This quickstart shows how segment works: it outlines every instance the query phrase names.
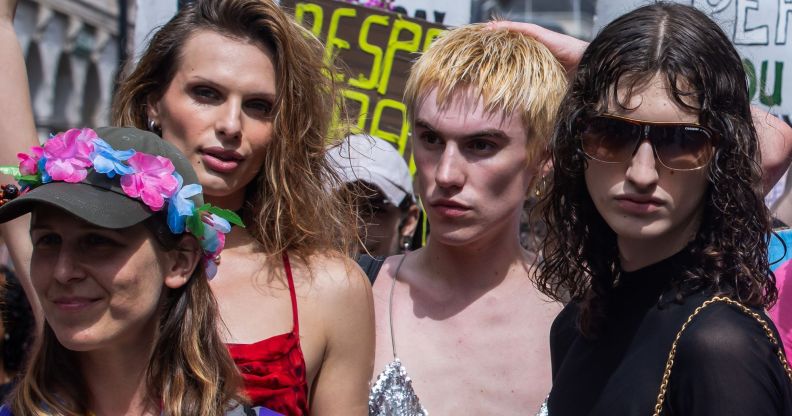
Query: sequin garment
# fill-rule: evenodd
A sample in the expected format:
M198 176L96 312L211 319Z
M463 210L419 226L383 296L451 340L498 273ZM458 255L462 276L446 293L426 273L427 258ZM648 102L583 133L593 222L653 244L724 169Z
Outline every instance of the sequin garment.
M386 366L385 370L379 374L376 382L372 388L369 398L369 416L427 416L428 414L420 404L420 402L412 387L412 382L400 360L397 358Z
M406 258L406 254L400 261L393 279L389 299L389 326L394 360L387 365L384 371L379 374L375 383L370 392L369 399L369 416L427 416L428 412L423 408L412 386L412 382L396 353L395 341L393 329L393 316L392 312L394 287L401 266Z

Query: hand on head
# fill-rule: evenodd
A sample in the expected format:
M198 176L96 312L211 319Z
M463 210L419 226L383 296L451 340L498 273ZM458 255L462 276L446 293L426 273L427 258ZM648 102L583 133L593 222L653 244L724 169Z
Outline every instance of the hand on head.
M493 21L489 23L489 27L494 30L507 30L516 32L530 36L545 45L564 67L569 77L575 72L580 61L582 54L588 46L587 42L578 39L564 34L558 33L535 24L510 21Z

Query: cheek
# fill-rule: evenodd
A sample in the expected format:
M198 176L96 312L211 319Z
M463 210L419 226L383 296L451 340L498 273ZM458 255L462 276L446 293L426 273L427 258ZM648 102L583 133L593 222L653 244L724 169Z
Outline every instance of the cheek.
M194 154L194 150L200 143L202 132L211 126L211 110L198 107L192 104L192 100L185 95L174 96L173 94L167 94L159 103L162 137L175 146L189 158Z

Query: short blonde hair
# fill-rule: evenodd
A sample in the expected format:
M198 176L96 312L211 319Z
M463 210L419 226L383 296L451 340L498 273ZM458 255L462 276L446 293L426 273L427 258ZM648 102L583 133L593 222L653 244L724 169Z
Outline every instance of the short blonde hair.
M535 157L544 153L552 133L557 110L565 92L567 82L564 69L545 46L528 36L504 30L495 30L488 28L486 22L457 27L441 35L414 64L406 85L405 100L410 118L414 121L417 110L432 91L436 91L438 108L446 108L457 94L463 91L471 94L474 99L482 98L485 111L490 114L503 116L519 115L528 135L528 163L535 163Z

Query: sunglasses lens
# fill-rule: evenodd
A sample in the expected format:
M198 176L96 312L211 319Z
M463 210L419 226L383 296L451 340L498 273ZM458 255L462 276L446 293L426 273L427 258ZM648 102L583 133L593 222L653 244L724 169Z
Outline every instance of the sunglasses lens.
M651 126L649 133L649 138L655 148L658 158L662 164L671 169L682 170L690 170L703 167L710 161L713 151L709 134L704 129L695 126L675 125L667 126Z
M641 127L625 121L603 117L595 117L588 120L581 135L581 143L583 152L589 157L599 161L612 163L629 161L641 135Z

